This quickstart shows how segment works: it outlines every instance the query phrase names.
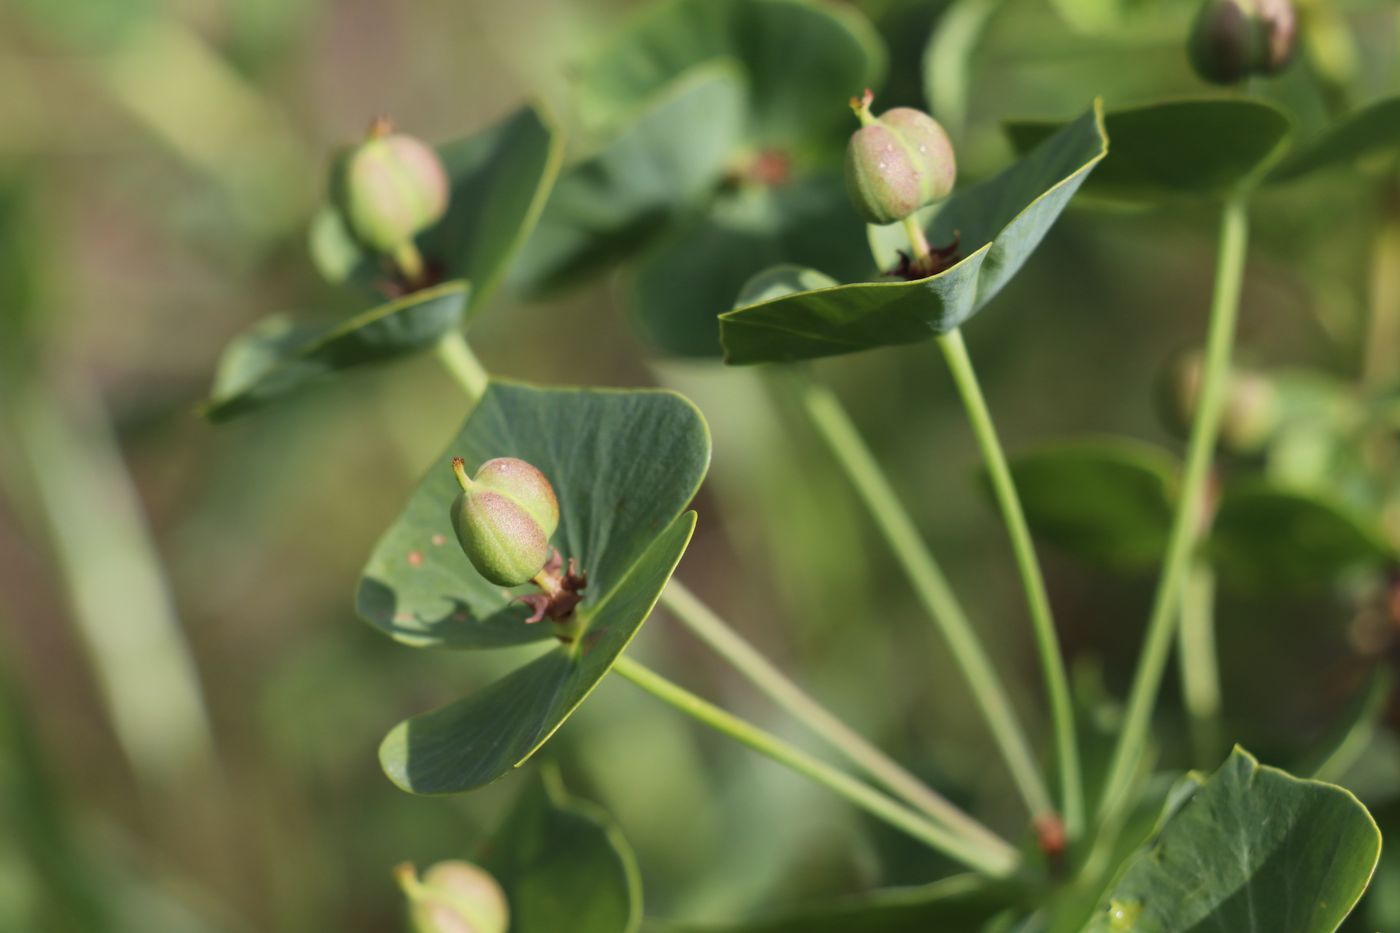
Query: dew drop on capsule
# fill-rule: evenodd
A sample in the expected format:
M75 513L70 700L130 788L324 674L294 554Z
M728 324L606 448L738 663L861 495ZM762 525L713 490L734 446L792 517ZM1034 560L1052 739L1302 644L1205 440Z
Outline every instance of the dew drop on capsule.
M1118 933L1125 933L1134 929L1142 909L1142 905L1135 901L1123 901L1111 900L1109 907L1108 914L1110 929Z

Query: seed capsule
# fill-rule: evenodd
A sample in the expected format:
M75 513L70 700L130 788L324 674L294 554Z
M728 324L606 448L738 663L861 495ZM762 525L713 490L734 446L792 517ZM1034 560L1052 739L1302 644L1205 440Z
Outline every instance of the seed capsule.
M1264 373L1238 368L1231 371L1226 387L1226 399L1220 427L1220 442L1224 448L1238 454L1257 453L1273 436L1279 424L1278 390L1273 381ZM1200 353L1189 352L1180 355L1170 364L1159 384L1158 401L1165 421L1171 429L1184 437L1189 434L1198 407L1204 366Z
M351 234L368 249L385 254L392 253L439 220L446 213L450 184L446 171L435 151L418 138L393 132L388 120L377 120L371 127L367 139L341 156L336 167L332 187L333 200Z
M410 929L415 933L507 933L509 922L509 908L506 896L494 878L485 870L464 861L444 861L431 866L420 880L411 864L400 865L394 873L409 902Z
M953 190L956 174L956 162L951 142L942 127L929 115L912 108L893 108L875 119L868 110L874 97L868 90L862 99L853 99L852 106L863 125L852 135L846 151L845 176L848 193L858 212L870 223L887 224L905 219L920 208L943 199Z
M1189 56L1194 69L1204 80L1219 84L1234 84L1253 74L1275 74L1283 70L1290 61L1296 40L1296 14L1290 0L1205 0L1194 21L1189 44Z
M483 577L501 586L515 586L531 580L543 569L550 552L549 539L557 528L559 517L557 498L547 478L531 464L515 458L499 458L486 461L479 468L474 478L468 478L463 459L455 458L452 467L462 490L451 505L450 518L461 547L473 565Z

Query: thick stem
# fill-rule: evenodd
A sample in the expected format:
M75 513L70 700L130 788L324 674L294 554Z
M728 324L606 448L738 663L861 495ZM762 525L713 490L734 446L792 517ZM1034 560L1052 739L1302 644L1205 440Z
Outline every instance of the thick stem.
M1024 732L1011 703L964 610L876 461L832 391L809 380L802 388L802 402L810 420L852 482L932 621L943 635L1006 762L1014 782L1033 817L1051 813L1054 808Z
M934 823L882 793L767 732L715 706L624 655L613 665L616 672L669 705L838 794L865 811L963 864L988 875L1003 876L1012 874L1018 863L1015 851L1009 848L992 850L974 843Z
M1214 451L1225 406L1231 352L1247 250L1247 208L1244 196L1235 196L1223 208L1216 275L1198 408L1189 438L1181 491L1135 677L1130 693L1123 726L1112 759L1099 812L1104 815L1115 790L1130 781L1134 763L1142 753L1147 731L1170 649L1187 566L1203 531L1202 517Z
M436 346L436 353L446 368L458 383L473 405L480 401L486 390L489 383L489 375L480 362L472 352L463 335L457 331L451 331L440 338Z
M955 329L937 338L961 397L984 460L995 497L1007 529L1023 585L1050 705L1066 829L1073 838L1083 829L1084 809L1076 729L1068 679L1042 574L1012 476L960 331Z
M1221 694L1216 651L1214 617L1215 585L1214 571L1208 562L1199 556L1191 562L1182 598L1178 634L1178 658L1184 704L1189 715L1195 767L1207 767L1217 763L1222 749Z
M672 578L662 596L661 604L689 629L775 703L862 770L908 803L967 838L989 849L1011 849L1006 842L927 785L834 715L787 677L722 619L677 580Z

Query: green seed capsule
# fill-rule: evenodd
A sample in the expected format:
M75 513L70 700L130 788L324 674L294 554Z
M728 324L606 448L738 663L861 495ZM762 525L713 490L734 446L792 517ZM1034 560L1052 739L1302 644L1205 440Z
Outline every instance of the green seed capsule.
M1258 451L1273 437L1279 423L1278 389L1268 376L1260 372L1237 368L1231 371L1226 387L1226 398L1220 429L1220 441L1223 448L1238 454L1250 454ZM1198 407L1203 373L1203 361L1199 353L1189 352L1178 355L1169 366L1158 385L1158 402L1164 419L1169 427L1183 437L1189 434Z
M463 551L480 574L492 582L506 587L523 584L537 575L544 566L550 551L549 540L558 526L559 510L555 493L547 478L531 464L515 458L498 458L483 462L474 479L467 476L464 461L456 457L452 466L462 490L452 503L450 513L452 524Z
M419 880L412 864L405 864L396 869L396 878L409 900L410 930L414 933L507 933L510 913L506 896L494 878L485 870L464 861L444 861L431 866Z
M443 217L447 208L450 184L446 171L435 151L425 143L411 136L394 133L388 121L379 120L372 125L367 139L341 156L336 167L332 193L334 202L351 234L369 250L390 255Z
M863 126L851 136L846 152L845 176L848 193L857 210L866 221L877 224L888 224L905 219L920 208L941 200L951 194L956 176L956 162L951 142L942 127L931 116L912 108L893 108L875 119L869 112L872 94L867 91L865 97L851 102Z

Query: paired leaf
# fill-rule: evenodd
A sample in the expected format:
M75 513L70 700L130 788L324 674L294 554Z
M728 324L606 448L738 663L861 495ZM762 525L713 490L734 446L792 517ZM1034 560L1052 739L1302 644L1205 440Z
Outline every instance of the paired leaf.
M1280 770L1263 766L1238 747L1228 760L1166 823L1158 837L1129 863L1100 905L1087 933L1174 933L1210 929L1228 930L1234 933L1330 933L1337 928L1366 889L1379 857L1381 838L1374 820L1355 797L1335 785L1295 778Z
M1156 565L1165 551L1174 512L1179 465L1171 453L1151 445L1120 437L1065 442L1023 454L1014 459L1010 467L1030 526L1037 536L1080 558L1118 570L1140 570Z
M432 346L445 334L462 325L471 288L465 281L445 283L378 306L330 327L299 324L283 315L266 319L231 343L221 359L210 397L202 412L213 421L225 421L259 408L279 398L349 368L386 361Z
M1210 558L1224 576L1236 584L1261 590L1327 585L1346 571L1361 567L1374 567L1396 559L1392 549L1371 526L1342 506L1318 494L1281 488L1261 482L1244 482L1229 487L1224 494L1213 525L1209 546Z
M1213 98L1164 102L1110 112L1103 118L1112 147L1109 155L1084 187L1084 193L1119 200L1155 200L1183 196L1220 197L1260 179L1282 153L1292 132L1289 118L1274 106L1257 100ZM1027 152L1064 127L1059 122L1011 122L1005 128L1017 151Z
M531 777L508 816L487 845L480 862L501 884L511 907L510 933L631 933L639 927L642 909L642 889L634 854L617 826L602 809L568 795L553 768L544 768Z
M948 243L959 235L966 258L939 274L912 281L863 282L801 292L734 309L721 316L721 338L729 364L787 361L843 354L883 346L917 342L958 327L985 306L1025 262L1081 184L1108 151L1098 104L1048 139L1025 158L992 179L952 195L934 218L929 240L936 245Z
M1300 146L1268 176L1270 182L1282 182L1294 180L1312 172L1355 161L1369 155L1395 151L1400 145L1400 97L1392 97L1375 102L1348 115L1319 136Z
M794 144L824 136L845 126L851 117L844 103L854 92L879 84L885 65L884 47L869 21L853 10L801 0L668 0L646 6L585 63L579 74L579 109L588 123L607 126L697 64L725 59L738 64L749 86L746 135L752 145Z
M584 600L576 611L579 634L474 695L398 725L385 740L379 753L385 770L398 786L416 793L453 793L485 784L527 759L559 726L598 683L646 618L689 541L695 514L681 512L696 492L709 462L709 435L700 413L678 394L653 391L555 390L493 383L439 462L423 480L404 511L377 546L363 574L357 600L358 614L396 640L418 647L485 648L553 639L553 622L525 623L528 611L513 599L531 588L501 589L479 576L457 546L447 513L457 489L448 464L453 456L464 457L470 471L487 458L509 456L527 460L548 476L559 498L561 520L553 542L565 558L574 558L589 576Z
M430 264L449 281L379 305L343 321L294 323L282 316L264 320L229 345L203 412L216 422L243 414L347 368L390 360L431 347L440 337L461 327L484 302L535 223L557 171L563 141L535 108L525 108L487 131L439 149L453 186L448 214L419 238L419 245ZM312 223L312 253L324 275L333 281L369 284L378 274L380 260L363 252L343 229L334 214L324 212Z

